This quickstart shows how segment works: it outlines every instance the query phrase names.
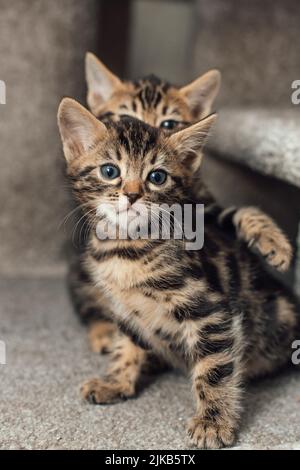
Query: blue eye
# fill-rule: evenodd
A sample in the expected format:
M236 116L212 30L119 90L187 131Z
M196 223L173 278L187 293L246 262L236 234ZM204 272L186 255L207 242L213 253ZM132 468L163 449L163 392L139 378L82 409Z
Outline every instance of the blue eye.
M160 127L166 130L172 130L176 128L178 126L179 122L174 120L166 120L162 122L161 121Z
M164 184L167 178L167 173L163 170L155 170L149 174L148 178L150 182L156 185L160 185Z
M106 179L112 180L118 178L120 175L120 171L118 167L110 164L106 164L101 166L101 172L102 176Z

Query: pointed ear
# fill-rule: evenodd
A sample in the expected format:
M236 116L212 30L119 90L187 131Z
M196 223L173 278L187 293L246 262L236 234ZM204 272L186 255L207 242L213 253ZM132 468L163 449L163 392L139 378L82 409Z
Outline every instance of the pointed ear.
M58 115L58 123L64 150L65 157L68 163L72 161L85 153L97 142L105 138L108 134L107 130L104 124L99 121L89 112L82 106L74 100L69 98L64 98L59 106Z
M201 76L190 84L180 89L181 93L187 101L190 108L195 119L201 119L207 116L211 113L211 109L214 101L218 94L220 88L221 82L221 73L217 70L211 70Z
M216 120L218 114L212 114L206 118L184 129L172 134L169 138L169 142L175 147L179 155L181 162L190 173L196 172L200 166L202 158L202 150L212 126Z
M121 80L106 68L102 62L92 53L87 53L86 56L85 68L86 74L86 78L88 89L87 102L90 109L95 115L100 105L108 101L116 89L122 86Z

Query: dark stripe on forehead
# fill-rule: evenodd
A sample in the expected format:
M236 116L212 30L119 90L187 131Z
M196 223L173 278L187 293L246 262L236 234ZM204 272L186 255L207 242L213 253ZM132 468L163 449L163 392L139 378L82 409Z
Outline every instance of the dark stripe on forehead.
M124 129L120 129L119 133L119 137L120 145L124 147L125 150L129 155L130 151L130 143L126 134L126 129L122 128Z
M137 98L139 99L144 110L151 107L156 108L161 101L164 93L166 93L170 87L170 84L160 79L153 75L148 76L134 83L137 93Z
M162 95L160 91L157 91L157 93L155 99L153 103L153 107L156 108L161 101L162 99Z
M140 101L143 109L145 110L146 108L146 103L144 95L144 89L142 89L138 94L138 98Z
M148 152L154 148L155 148L157 141L157 133L149 132L149 133L145 141L143 148L143 156L145 156Z
M145 99L148 106L148 108L151 104L153 100L154 93L154 89L152 87L148 86L145 89Z
M162 95L160 91L157 87L155 87L152 85L148 85L145 89L145 97L148 108L156 108L157 104L158 105L162 98Z
M129 118L116 124L116 127L119 139L120 145L124 147L127 153L134 157L139 157L145 155L156 146L158 138L159 132L157 128L153 128L142 121L134 118Z

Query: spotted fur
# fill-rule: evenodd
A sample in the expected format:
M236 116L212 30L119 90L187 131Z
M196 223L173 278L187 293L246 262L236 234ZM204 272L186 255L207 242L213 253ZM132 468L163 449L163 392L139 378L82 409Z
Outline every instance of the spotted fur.
M188 434L195 445L202 448L218 448L232 445L239 427L242 404L243 384L247 379L275 371L287 363L291 354L291 344L300 332L300 311L297 299L264 271L257 257L246 249L237 239L228 236L213 219L207 217L205 225L205 243L202 250L186 251L185 240L112 240L100 241L92 229L84 258L85 269L100 297L104 296L110 311L105 313L118 327L118 333L112 355L111 364L105 378L88 380L82 387L82 396L93 404L104 404L135 396L146 363L166 363L173 367L180 367L190 375L196 411L188 426ZM212 116L194 125L170 135L137 120L126 120L106 127L73 100L65 99L59 109L59 123L67 164L67 172L77 200L83 207L91 225L95 226L94 212L99 203L108 200L114 203L116 197L124 194L124 187L133 180L140 188L139 199L145 203L197 203L195 196L190 188L194 173L201 162L204 139L216 117ZM165 184L158 188L150 186L147 176L158 163L169 175ZM120 176L112 182L102 178L99 167L108 160L120 168ZM109 223L109 215L104 216Z

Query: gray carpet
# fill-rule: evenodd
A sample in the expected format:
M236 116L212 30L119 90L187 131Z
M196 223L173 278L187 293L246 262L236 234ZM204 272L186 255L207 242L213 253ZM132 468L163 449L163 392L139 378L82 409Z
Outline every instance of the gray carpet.
M0 287L0 340L5 341L7 349L7 364L0 366L1 385L0 394L0 449L186 449L188 444L185 435L185 422L193 413L193 403L187 378L173 373L163 375L142 392L138 399L111 406L95 407L81 401L78 391L80 383L86 379L101 373L106 362L89 351L84 331L78 323L70 305L64 281L59 279L22 280L2 280ZM251 387L245 395L246 410L240 436L235 448L300 448L300 374L294 371L288 371L275 378L265 380Z

